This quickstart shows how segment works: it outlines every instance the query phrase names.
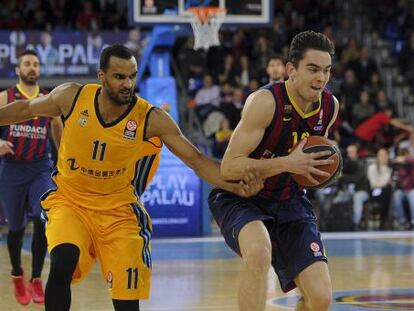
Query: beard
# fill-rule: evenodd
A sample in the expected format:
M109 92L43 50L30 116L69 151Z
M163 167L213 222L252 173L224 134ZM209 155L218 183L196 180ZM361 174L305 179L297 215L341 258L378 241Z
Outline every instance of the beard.
M114 103L119 106L127 105L131 103L133 95L133 90L132 88L129 92L129 96L127 97L122 96L120 92L116 93L107 83L106 85L106 89L108 96L113 102Z
M39 80L39 75L33 72L29 72L29 74L25 75L24 74L20 74L20 78L25 84L30 85L36 85L38 80Z

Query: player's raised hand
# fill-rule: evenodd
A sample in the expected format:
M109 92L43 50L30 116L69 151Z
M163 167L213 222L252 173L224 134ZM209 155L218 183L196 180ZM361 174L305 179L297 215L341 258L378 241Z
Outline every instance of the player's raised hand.
M242 197L250 197L255 195L261 191L263 189L264 185L264 180L257 170L255 170L252 168L246 168L243 179L241 180L240 180L239 184L240 188L238 192L238 195Z
M15 154L13 149L14 147L14 146L11 142L3 140L0 140L0 156L4 156L5 155L10 154L14 155Z

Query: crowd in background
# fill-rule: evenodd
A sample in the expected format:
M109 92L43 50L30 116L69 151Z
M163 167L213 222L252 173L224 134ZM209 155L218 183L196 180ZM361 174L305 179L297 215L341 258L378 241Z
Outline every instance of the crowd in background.
M335 185L327 190L314 192L312 196L318 204L321 220L329 213L340 195L346 194L352 208L352 224L354 229L363 229L368 216L365 212L368 203L379 208L380 228L412 229L414 222L414 134L410 134L411 128L402 117L397 115L395 105L384 84L384 75L373 57L369 46L364 45L352 19L344 13L347 7L356 1L312 0L299 0L285 1L277 0L274 7L274 19L270 28L224 27L220 33L221 45L205 50L193 50L193 37L180 38L172 51L192 104L187 109L193 109L202 126L203 133L212 143L214 156L220 158L223 154L227 143L239 119L246 97L260 87L275 80L268 71L270 60L280 57L283 61L287 59L288 46L294 35L303 30L310 29L322 32L334 42L336 53L329 88L340 102L340 112L331 137L337 140L345 159L343 175ZM14 0L0 6L0 29L76 30L90 31L128 29L126 1L105 0L87 1L74 0L38 1ZM389 41L392 47L391 56L395 58L400 71L414 87L414 61L412 56L414 51L414 5L410 0L390 1L365 0L358 3L359 12L381 38ZM345 7L338 10L338 3Z
M319 209L321 224L339 200L346 201L352 210L349 229L359 230L368 227L369 207L375 205L380 229L413 229L414 220L414 191L414 174L410 174L414 166L414 135L409 135L413 128L397 112L394 101L389 96L383 81L384 77L368 46L357 40L358 35L350 18L341 14L335 5L335 0L305 1L277 1L273 24L270 29L256 29L250 28L224 29L220 32L221 45L207 50L194 50L191 36L182 40L175 50L175 56L182 71L188 94L193 100L191 107L202 124L203 132L212 142L214 156L220 158L240 117L244 101L249 94L273 80L269 66L272 60L279 55L286 61L290 41L295 34L306 29L321 31L335 43L336 53L329 88L340 101L340 113L334 129L330 136L338 142L345 158L344 174L333 187L312 193ZM361 8L366 22L371 22L380 37L392 42L392 55L396 58L402 74L409 76L413 63L411 50L414 46L414 5L407 1L373 3L365 1Z

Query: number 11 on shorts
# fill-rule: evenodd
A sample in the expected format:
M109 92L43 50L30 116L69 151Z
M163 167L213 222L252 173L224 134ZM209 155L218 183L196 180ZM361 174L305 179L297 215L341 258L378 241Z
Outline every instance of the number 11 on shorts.
M130 289L137 289L138 285L138 268L128 268L126 271L128 275L127 282L127 288Z

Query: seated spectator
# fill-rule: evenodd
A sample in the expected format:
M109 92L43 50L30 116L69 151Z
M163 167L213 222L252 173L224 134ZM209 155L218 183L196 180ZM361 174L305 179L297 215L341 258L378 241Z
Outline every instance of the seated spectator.
M232 128L231 130L229 121L225 118L223 118L220 125L220 129L215 133L214 141L213 154L216 158L220 158L221 159L223 157L230 139L233 132Z
M243 108L245 98L244 97L243 89L237 88L233 90L233 97L231 102L222 102L220 105L220 109L224 114L228 120L230 124L230 129L235 129L235 128L240 120L241 116L241 112Z
M408 153L409 156L413 156L414 158L414 132L412 132L411 134L410 132L409 138L404 140L399 143L398 148L399 150L403 150L406 149Z
M243 89L244 97L247 98L247 96L251 94L253 92L260 88L259 82L258 80L254 78L255 79L251 79L249 83L249 86Z
M382 148L377 151L375 163L370 164L368 168L368 173L367 173L371 191L370 195L373 202L377 202L380 206L380 229L384 229L388 216L389 209L392 189L391 184L391 178L392 170L389 164L389 155L387 149Z
M220 103L220 88L218 85L214 85L212 76L209 74L205 74L203 77L203 86L197 92L195 98L196 104L197 106L208 105L212 105L218 107Z
M236 77L240 76L241 72L241 68L235 64L234 58L231 54L227 54L225 57L223 66L224 67L219 70L219 75L218 77L220 84L228 82L232 85L237 85L237 82Z
M413 229L414 225L414 156L410 155L408 149L402 149L399 156L395 159L394 163L398 164L397 169L397 177L396 188L393 194L394 212L395 217L398 223L398 229ZM404 209L404 200L407 200L410 212L411 219L407 217L407 215Z
M364 91L361 92L360 97L360 101L352 105L351 120L351 124L353 128L355 128L364 121L373 115L374 115L375 111L376 111L375 106L371 104L368 92L364 90Z
M213 80L211 75L205 74L203 78L203 85L197 92L195 97L195 101L196 105L195 108L195 112L198 118L202 124L207 118L210 113L214 111L219 110L220 96L220 87L213 84Z
M354 70L357 80L362 84L367 84L369 80L372 73L378 72L378 68L376 63L370 56L369 52L368 47L365 46L361 48L359 57L353 61L349 62L349 66Z
M352 192L353 200L353 212L354 210L353 219L354 229L359 230L361 227L361 222L364 203L369 199L369 183L366 174L366 169L364 160L359 158L358 151L358 146L355 144L350 144L347 148L347 155L344 161L342 173L340 180L341 183L347 185L348 190Z
M371 100L372 100L375 98L377 98L378 93L383 87L383 85L380 76L378 72L375 72L371 74L370 80L366 89L367 89L368 92Z
M393 107L394 105L394 104L388 97L384 89L380 89L377 94L376 100L375 104L378 110L385 109L383 108L389 107Z

